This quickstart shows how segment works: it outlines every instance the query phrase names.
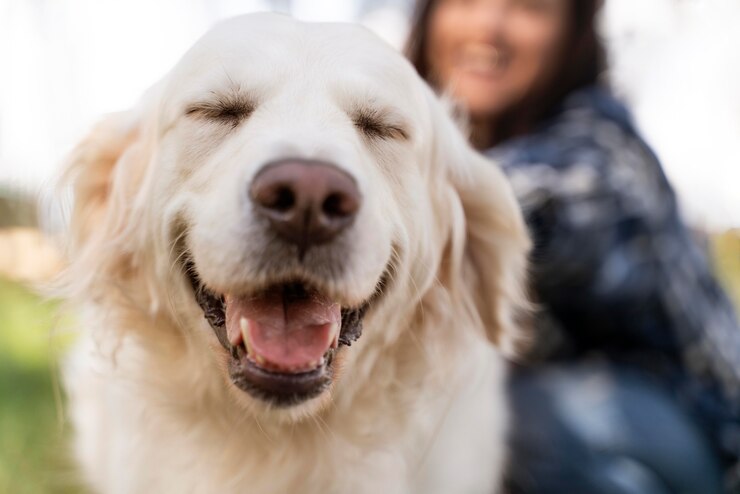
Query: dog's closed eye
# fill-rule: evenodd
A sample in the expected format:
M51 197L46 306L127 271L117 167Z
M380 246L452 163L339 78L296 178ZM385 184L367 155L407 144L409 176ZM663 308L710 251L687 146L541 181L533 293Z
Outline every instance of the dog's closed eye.
M358 108L353 113L353 122L356 128L362 132L365 136L372 139L391 140L400 140L404 141L409 139L409 134L405 126L397 121L398 119L389 111L372 108Z
M195 118L199 118L236 127L252 114L256 107L255 103L249 98L243 95L217 95L213 100L203 101L194 103L188 106L185 111L186 116Z

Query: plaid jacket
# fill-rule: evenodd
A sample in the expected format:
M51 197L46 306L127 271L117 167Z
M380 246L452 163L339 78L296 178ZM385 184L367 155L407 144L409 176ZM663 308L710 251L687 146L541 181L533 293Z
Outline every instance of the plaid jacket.
M732 306L713 276L707 256L680 218L676 198L655 155L639 136L625 107L605 90L593 87L570 94L556 115L531 134L511 140L488 152L503 165L517 194L535 242L532 259L534 293L544 313L539 317L537 357L543 360L574 359L595 356L637 369L669 386L676 396L703 422L729 467L740 459L740 329Z

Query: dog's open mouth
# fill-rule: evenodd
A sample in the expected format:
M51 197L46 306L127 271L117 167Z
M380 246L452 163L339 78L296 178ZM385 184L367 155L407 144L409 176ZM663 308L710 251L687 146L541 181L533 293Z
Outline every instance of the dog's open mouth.
M244 346L248 360L262 369L287 374L296 374L313 371L322 365L329 350L338 348L340 323L340 305L315 291L310 292L300 283L274 287L259 295L242 297L226 296L225 301L225 317L227 336L232 347Z
M276 284L257 293L242 295L213 293L202 284L192 261L186 261L185 268L194 290L196 299L221 344L230 353L229 366L230 377L235 385L255 397L277 405L289 406L317 396L330 386L333 378L333 363L340 346L348 346L360 337L363 317L376 295L358 308L345 308L317 288L300 281Z

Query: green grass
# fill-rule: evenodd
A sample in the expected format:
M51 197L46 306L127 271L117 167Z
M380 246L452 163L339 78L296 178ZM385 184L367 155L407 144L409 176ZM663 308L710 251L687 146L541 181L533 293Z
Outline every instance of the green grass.
M55 314L57 309L55 304L41 302L39 298L19 285L0 279L0 494L64 494L81 492L69 453L69 425L65 422L56 381L57 373L52 362L56 362L63 346L57 339L51 337L51 330L56 324ZM715 237L712 243L716 271L736 303L740 308L740 231Z
M50 329L55 326L56 305L49 303L42 303L39 298L19 285L0 278L0 493L16 494L65 493L82 492L78 485L68 445L69 427L65 421L57 383L57 372L52 364L61 345L53 342Z

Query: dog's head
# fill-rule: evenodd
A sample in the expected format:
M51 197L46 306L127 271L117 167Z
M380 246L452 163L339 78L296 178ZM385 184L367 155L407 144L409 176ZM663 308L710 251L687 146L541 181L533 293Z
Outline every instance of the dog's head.
M71 170L75 188L73 272L76 286L97 298L117 287L135 307L145 307L200 353L212 351L237 399L258 406L266 403L306 414L318 410L339 386L341 368L353 362L351 344L361 338L378 348L395 344L431 290L437 288L451 294L449 311L458 314L460 327L442 328L453 333L468 327L485 328L491 341L500 346L509 345L515 333L514 310L522 299L518 289L525 265L527 238L516 202L500 171L469 147L441 104L401 56L362 28L346 25L304 24L279 15L244 16L219 24L186 54L168 76L148 93L137 109L105 120L76 151Z

